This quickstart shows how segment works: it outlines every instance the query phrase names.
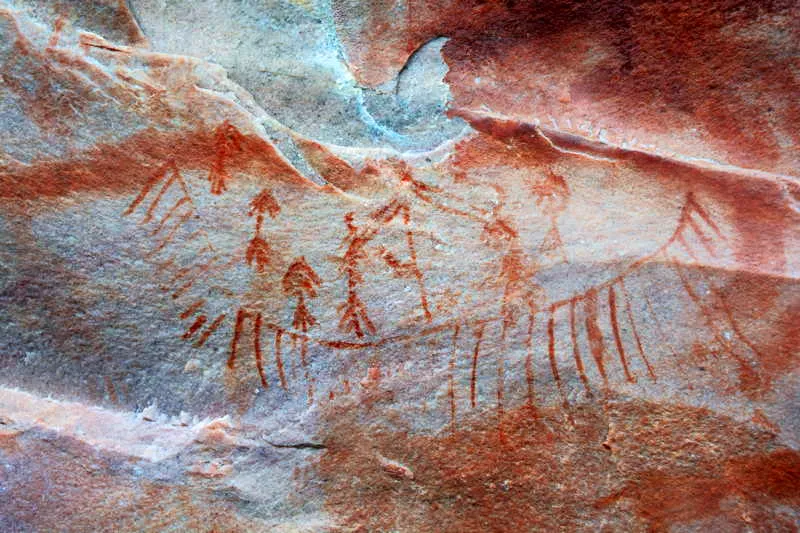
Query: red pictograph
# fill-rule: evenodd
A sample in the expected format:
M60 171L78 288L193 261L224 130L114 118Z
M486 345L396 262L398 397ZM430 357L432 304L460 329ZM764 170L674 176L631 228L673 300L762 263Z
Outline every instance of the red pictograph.
M226 164L229 159L242 151L242 147L244 138L237 128L226 121L215 129L214 134L214 153L208 178L211 185L211 193L215 195L222 194L226 189L226 183L230 180L230 176L226 168Z
M376 234L378 230L362 230L353 222L354 214L349 212L345 217L345 223L349 232L345 240L347 247L343 258L342 269L347 281L347 300L341 307L341 318L339 324L339 328L346 333L353 333L360 338L364 336L365 331L372 335L376 334L376 328L370 319L365 305L358 294L358 287L363 281L363 276L359 269L359 263L367 258L366 245Z
M544 238L538 246L524 246L503 187L495 185L499 202L490 208L472 203L439 185L431 185L417 178L408 163L394 159L380 162L398 186L382 203L345 212L341 254L335 260L345 287L325 284L314 268L323 259L306 253L288 261L284 251L272 246L264 224L269 219L277 232L281 231L281 207L271 188L263 188L249 203L248 216L254 220L253 234L243 247L245 263L264 280L271 280L287 301L287 316L273 316L255 302L213 312L207 298L192 290L196 282L241 262L241 255L227 262L197 219L198 210L186 180L172 158L157 168L123 215L141 214L140 224L147 225L147 237L154 242L146 253L161 272L168 272L164 288L177 300L191 294L179 319L189 321L180 335L200 347L227 325L231 334L227 368L234 369L243 351L252 352L257 379L265 389L270 384L269 368L274 368L276 384L288 392L295 373L287 363L291 353L297 353L310 402L315 397L312 354L312 344L326 351L373 351L377 360L388 346L421 342L425 339L447 338L446 385L447 408L454 429L461 399L470 410L481 404L481 376L490 353L496 360L496 407L501 413L509 399L505 353L519 343L524 355L519 367L526 403L533 409L537 402L537 367L548 373L564 406L568 406L569 378L573 374L588 398L606 394L615 379L631 384L657 379L657 367L648 356L648 344L657 344L675 351L657 321L645 331L659 333L655 341L642 333L642 323L658 314L648 293L632 280L649 263L670 265L689 301L697 308L716 344L729 353L740 368L741 379L756 382L761 378L753 361L762 355L737 321L723 294L709 280L701 294L690 262L721 255L727 238L712 213L689 191L676 214L675 229L656 250L621 267L617 275L562 300L549 301L534 280L542 259L556 251L556 260L567 261L558 222L571 198L568 178L549 168L525 182L532 201L544 220ZM493 311L477 316L433 316L426 279L435 279L437 273L428 267L427 247L419 254L422 231L419 222L431 211L460 219L491 252L492 265L486 286L498 296ZM407 289L418 301L421 318L408 333L382 334L365 298L368 268L370 281L384 275L412 281ZM233 127L226 123L214 130L215 149L210 176L213 194L221 194L230 178L224 166L240 149L242 138ZM339 300L337 322L320 324L320 313L311 311L322 291L327 302ZM169 249L193 246L195 260L186 265L177 253L163 259ZM264 337L270 334L274 357L266 360L263 351ZM361 379L356 376L341 376L348 390ZM465 358L463 368L458 364L460 352ZM569 354L558 352L566 345ZM337 395L332 389L324 397Z
M249 216L255 216L255 226L254 235L251 239L248 245L245 258L248 265L252 266L256 272L263 273L271 261L272 250L263 235L263 231L264 215L266 214L272 218L276 217L280 211L279 205L269 190L264 189L259 195L254 198L250 205Z
M295 309L291 326L296 330L306 334L317 322L316 318L312 315L307 306L307 300L317 297L317 287L321 286L322 280L308 264L304 257L300 257L291 264L282 280L282 286L284 294L295 299ZM309 375L307 355L308 339L305 335L299 338L300 346L300 360L307 386L307 396L310 403L313 399L314 394L313 387L313 381ZM293 335L293 339L298 338Z

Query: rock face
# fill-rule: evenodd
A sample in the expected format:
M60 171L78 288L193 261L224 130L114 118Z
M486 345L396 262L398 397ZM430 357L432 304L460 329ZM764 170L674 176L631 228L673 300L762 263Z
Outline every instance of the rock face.
M639 1L195 0L0 0L0 531L376 531L426 532L539 531L796 531L800 525L800 128L800 9L796 2Z

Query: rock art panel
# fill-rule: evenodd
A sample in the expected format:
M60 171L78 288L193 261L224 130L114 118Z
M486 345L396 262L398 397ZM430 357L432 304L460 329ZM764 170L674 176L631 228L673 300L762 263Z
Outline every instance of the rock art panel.
M47 2L8 0L0 4L0 115L4 129L0 150L0 347L0 524L9 531L287 531L794 530L800 522L800 421L797 417L800 337L800 194L795 151L796 7L790 3L602 3L278 1L262 2Z

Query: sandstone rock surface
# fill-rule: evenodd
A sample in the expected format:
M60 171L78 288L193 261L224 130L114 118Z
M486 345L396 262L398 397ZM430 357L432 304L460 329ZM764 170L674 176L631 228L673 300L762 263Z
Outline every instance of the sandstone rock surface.
M338 531L399 532L633 531L796 531L800 525L800 103L800 6L795 2L672 1L166 0L0 0L0 531Z

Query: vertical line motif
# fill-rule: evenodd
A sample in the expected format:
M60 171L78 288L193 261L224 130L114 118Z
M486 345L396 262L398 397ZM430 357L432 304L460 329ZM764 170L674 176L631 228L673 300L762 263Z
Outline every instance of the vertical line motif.
M241 308L237 312L234 328L234 332L231 341L230 354L227 363L228 369L233 369L236 360L238 344L242 331L243 324L246 316L246 311Z
M309 405L313 404L314 392L313 381L312 381L309 370L307 360L307 337L304 335L300 337L300 360L307 386L307 400Z
M572 299L570 302L570 306L569 315L571 340L576 367L580 378L589 397L593 396L585 371L578 343L576 323L576 300Z
M645 364L650 378L653 382L657 381L654 371L644 351L640 336L637 328L632 309L630 293L628 291L622 279L620 279L620 287L625 300L625 309L632 331L637 348L641 358Z
M480 346L482 341L484 330L484 325L480 324L475 334L476 341L473 352L471 373L470 394L471 407L475 408L477 404L477 365L479 356Z
M501 343L500 350L497 356L497 389L496 393L497 399L497 407L498 415L502 417L504 410L505 377L505 343Z
M526 340L526 345L527 351L525 363L525 368L527 388L527 400L529 407L533 408L535 405L535 395L534 384L535 378L533 368L533 336L535 324L535 312L531 309L529 316Z
M619 327L617 315L616 292L613 284L607 288L609 309L610 322L615 343L618 355L623 368L626 379L629 383L633 383L637 381L631 373L629 368Z
M297 360L293 364L291 356L288 363L290 370L290 374L289 379L293 381L297 379L296 371L297 367ZM294 332L289 334L290 339L290 343L289 354L293 354L296 350L297 346L297 336Z
M456 428L456 409L455 386L454 378L457 349L457 343L460 331L460 325L456 324L453 330L451 353L449 363L448 392L451 427L452 432L455 432Z
M284 367L281 355L281 341L283 332L281 329L277 329L275 333L274 342L274 348L275 360L279 378L281 388L285 390L287 389L287 383L285 374Z
M416 250L413 236L413 232L409 230L406 233L409 253L414 275L417 280L420 294L420 302L426 320L429 324L432 320L432 315L429 309L427 298L427 294L423 278L422 270L419 270Z
M253 331L254 355L257 369L263 388L268 388L268 384L263 366L263 357L261 349L261 334L262 316L260 312L255 316Z
M547 324L548 348L548 356L553 377L565 408L567 408L568 404L562 385L556 361L555 352L555 314L557 310L557 306L550 306L550 313Z
M597 313L597 293L594 288L586 293L583 300L583 305L585 320L585 326L591 354L603 381L604 390L608 388L608 379L604 365L604 357L605 351L603 335L598 324Z

